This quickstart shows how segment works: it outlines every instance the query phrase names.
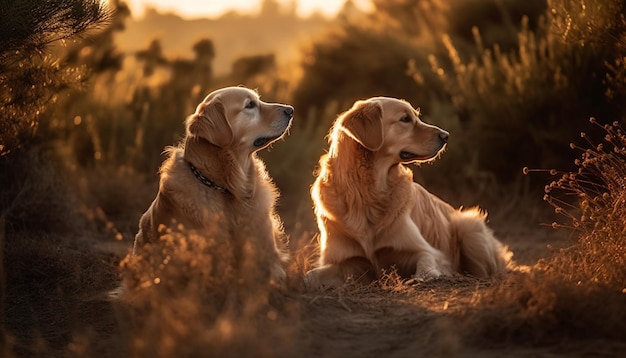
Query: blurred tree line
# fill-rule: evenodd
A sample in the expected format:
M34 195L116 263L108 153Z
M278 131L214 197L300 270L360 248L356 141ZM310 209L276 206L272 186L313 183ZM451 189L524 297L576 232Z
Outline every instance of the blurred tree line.
M587 120L591 115L607 122L624 119L624 57L626 50L625 2L620 0L602 1L551 1L479 0L475 1L407 0L390 1L373 0L374 10L364 18L345 18L342 24L325 39L315 43L306 51L303 62L304 78L294 91L293 102L301 110L339 100L343 109L356 99L376 95L390 95L404 98L421 107L426 119L453 130L448 156L454 158L453 167L470 166L461 173L490 173L502 184L520 180L522 167L567 168L573 160L568 143L576 140L582 130L587 130Z
M240 57L232 63L230 74L216 77L213 64L217 54L213 40L209 38L201 38L193 44L193 59L167 57L160 40L155 37L146 48L130 54L121 54L115 47L114 39L117 32L124 31L124 23L131 14L125 9L116 13L114 23L98 35L71 48L65 62L70 66L86 64L91 70L91 81L83 90L68 96L54 108L53 122L73 146L71 151L80 166L89 167L98 162L116 166L128 166L141 173L155 173L162 160L161 153L165 146L176 144L184 133L183 122L186 116L192 113L199 102L212 90L221 86L242 84L257 89L266 97L279 97L286 102L286 82L277 71L277 62L274 54L260 54Z
M624 1L540 0L525 1L505 0L394 0L373 0L373 11L364 13L348 0L327 33L303 44L298 68L280 68L276 57L281 54L263 53L238 57L227 75L215 75L214 61L220 55L210 36L195 41L192 58L167 57L159 38L135 53L122 53L115 44L115 35L123 31L130 14L123 2L113 2L107 25L83 40L67 41L63 47L53 40L70 37L89 27L90 22L67 22L67 27L54 27L38 36L41 43L52 44L47 52L19 37L2 43L0 58L3 120L0 129L0 159L7 164L17 151L37 141L52 144L70 168L92 179L87 186L107 217L135 216L133 205L123 205L131 177L138 177L136 184L154 182L164 146L176 144L184 133L183 120L209 91L222 86L242 84L259 90L264 99L294 104L297 116L289 137L264 155L271 173L283 193L282 204L310 214L308 190L316 164L326 145L324 137L333 120L357 99L381 95L403 98L422 108L425 119L452 132L448 150L435 166L418 170L418 179L434 185L479 193L494 185L507 185L522 181L521 167L565 168L574 160L568 142L580 140L578 132L587 131L587 117L596 116L601 121L623 120L624 113L626 32ZM95 2L67 1L66 14L92 16L94 21L103 16ZM15 169L2 163L3 181L11 181L8 174ZM264 0L264 6L278 13L276 0ZM2 36L11 33L16 25L7 19ZM14 5L8 8L25 13L32 10ZM62 24L46 12L40 17ZM107 179L97 176L107 167Z

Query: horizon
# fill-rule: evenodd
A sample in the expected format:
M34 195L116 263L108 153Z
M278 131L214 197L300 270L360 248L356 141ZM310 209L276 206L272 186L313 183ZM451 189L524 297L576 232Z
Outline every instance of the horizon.
M125 0L130 10L132 18L138 20L143 19L148 9L153 9L160 13L167 14L174 14L179 16L185 20L190 20L206 18L217 18L233 11L243 15L251 15L258 14L261 9L261 5L264 0L247 0L213 1L209 2L193 0L181 0L173 2L170 0ZM288 8L295 5L297 16L305 18L318 14L328 18L334 17L344 5L347 0L274 0L283 8ZM355 5L362 9L368 9L371 5L370 0L352 0Z

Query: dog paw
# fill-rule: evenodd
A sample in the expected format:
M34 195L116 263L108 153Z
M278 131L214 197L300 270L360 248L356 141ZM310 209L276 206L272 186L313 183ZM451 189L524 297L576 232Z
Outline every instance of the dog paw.
M329 289L336 288L344 284L344 279L338 275L334 275L334 270L330 267L325 266L316 268L309 271L305 274L304 279L305 288L309 291L320 291Z
M429 267L431 268L419 268L413 276L412 279L416 282L421 282L433 280L439 278L445 274L437 268Z
M418 262L415 273L412 278L423 281L436 279L442 276L447 276L453 274L452 266L443 254L436 252L435 253L422 256Z

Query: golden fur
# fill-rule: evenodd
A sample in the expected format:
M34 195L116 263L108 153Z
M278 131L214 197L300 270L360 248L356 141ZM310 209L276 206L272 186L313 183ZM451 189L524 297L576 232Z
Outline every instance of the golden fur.
M278 193L257 152L282 136L288 130L293 114L293 107L260 101L257 92L241 87L228 87L211 92L198 106L195 113L186 119L186 135L181 145L167 149L168 157L160 168L160 181L157 196L140 220L133 250L135 254L147 243L155 243L166 228L190 230L221 238L227 238L251 251L264 270L268 270L274 280L283 280L285 273L280 264L284 256L278 247L284 235L281 222L274 209ZM193 173L189 164L193 165L201 175L209 180L214 186L206 185Z
M330 151L320 158L320 170L311 191L320 232L320 265L306 274L306 282L312 288L340 286L347 278L365 282L376 279L382 270L395 267L403 277L432 278L457 272L483 277L494 275L504 271L511 254L494 236L485 223L485 214L478 209L457 210L413 181L412 171L402 164L433 159L444 149L449 134L437 127L423 123L419 118L419 113L405 101L386 97L377 97L355 103L352 108L338 117L329 133Z

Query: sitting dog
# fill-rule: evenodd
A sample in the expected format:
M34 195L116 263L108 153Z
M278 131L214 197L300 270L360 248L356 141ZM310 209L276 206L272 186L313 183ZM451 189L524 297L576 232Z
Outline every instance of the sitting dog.
M167 148L168 157L161 166L159 189L155 199L140 220L133 251L136 255L146 243L155 243L166 228L189 230L208 233L213 237L228 238L238 245L251 248L257 262L261 263L275 281L282 281L285 275L282 265L285 256L279 248L284 234L281 221L274 209L278 192L257 152L283 136L290 126L294 111L292 106L260 101L258 93L243 87L228 87L211 92L197 107L196 112L186 119L186 136L179 146Z
M380 275L381 270L395 268L402 277L433 278L458 272L481 277L494 275L504 271L511 255L495 237L485 223L485 214L477 208L457 210L413 181L412 171L403 164L414 162L422 162L434 159L445 147L449 134L442 129L421 122L418 111L405 101L386 97L377 97L355 103L353 107L338 117L329 133L329 152L320 158L320 169L311 191L320 234L320 266L308 272L305 278L310 288L335 287L344 283L350 277L356 281L369 282Z

